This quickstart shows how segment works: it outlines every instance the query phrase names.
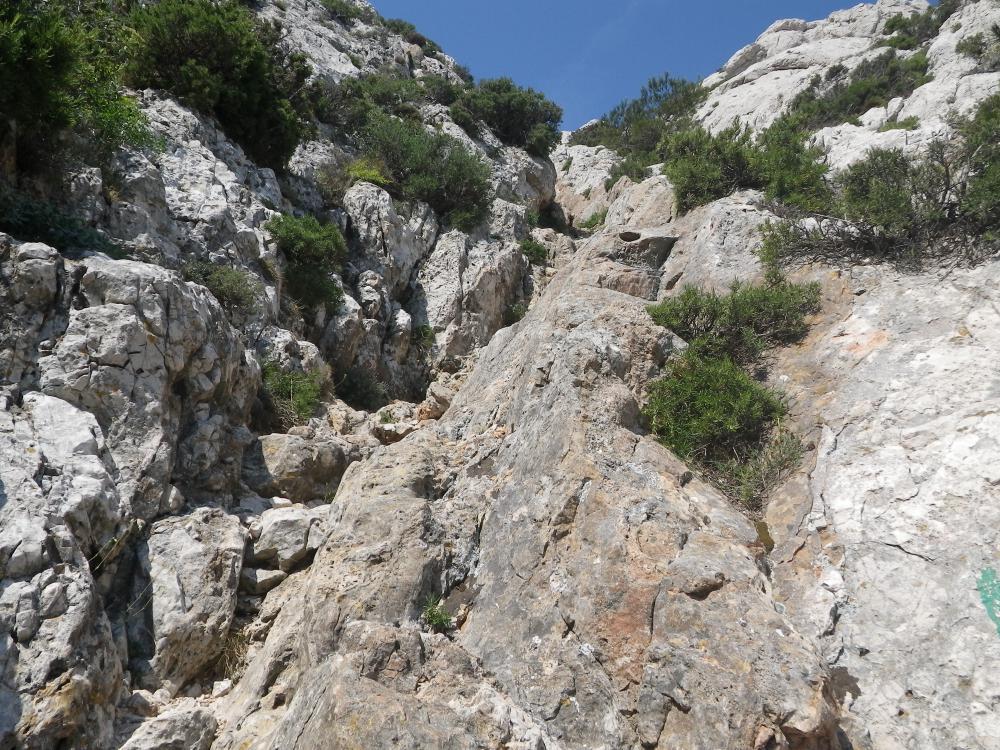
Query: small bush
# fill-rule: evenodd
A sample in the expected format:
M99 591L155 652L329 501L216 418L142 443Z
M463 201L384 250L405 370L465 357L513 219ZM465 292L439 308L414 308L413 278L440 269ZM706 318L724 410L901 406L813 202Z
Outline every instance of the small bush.
M456 102L462 94L464 87L456 84L444 77L439 75L429 75L420 79L420 84L423 88L427 97L433 102L445 106L450 106Z
M140 88L150 87L167 90L186 103L204 113L216 116L224 130L242 145L257 163L282 169L306 130L305 113L296 110L308 106L296 93L304 87L311 70L301 55L292 55L279 44L280 28L272 24L258 24L251 12L232 0L216 3L211 0L163 0L157 4L136 6L130 20L141 41L130 69L131 84Z
M879 132L889 132L893 130L916 130L920 125L918 116L911 116L900 120L892 120L885 123L879 128Z
M610 192L615 185L620 181L622 177L627 177L635 183L639 183L645 180L648 175L648 170L651 163L660 157L643 157L629 154L622 161L613 168L604 183L605 191Z
M354 161L349 164L347 170L348 176L352 182L368 182L383 187L388 186L390 181L386 174L386 169L384 165L375 159L369 158L362 158Z
M199 261L184 266L183 273L186 280L205 286L228 312L241 315L249 315L257 304L262 291L260 283L248 272L207 262Z
M521 243L520 248L522 253L529 261L532 265L544 266L548 260L548 250L544 245L532 238L526 238Z
M785 414L785 408L780 399L754 380L728 358L715 359L703 357L690 350L669 364L666 377L651 384L644 413L653 432L681 458L711 463L746 459L766 437L772 423Z
M874 107L887 105L892 98L909 96L917 88L931 80L927 73L928 63L926 52L922 51L904 59L891 50L882 55L863 62L851 72L849 80L836 82L831 86L824 88L819 80L812 86L794 99L786 116L797 130L811 131L848 122L856 122L858 117Z
M1000 93L983 101L974 116L958 123L958 130L963 140L960 155L961 166L969 175L968 183L960 202L960 213L971 220L979 232L996 232L1000 227Z
M320 403L323 390L323 384L320 375L294 371L285 371L275 362L266 362L262 369L262 400L275 416L282 429L286 430L293 426L303 424L314 414Z
M309 307L324 305L331 312L339 308L342 298L342 292L338 284L330 277L339 271L346 253L346 243L337 227L329 224L323 226L313 216L297 217L283 215L269 221L267 227L287 261L285 279L289 295L299 304Z
M608 211L607 208L594 213L579 225L581 229L592 230L597 228L605 223Z
M121 258L125 256L124 248L106 235L88 226L78 219L66 213L52 204L0 185L0 230L22 241L42 242L67 255L84 254L94 252L104 253L113 258Z
M433 327L427 324L423 324L413 329L412 337L412 342L422 350L427 351L433 348L436 342L436 336Z
M354 367L348 371L338 383L337 391L339 396L352 407L366 411L374 412L386 405L390 399L384 383L371 371L358 367Z
M489 166L455 139L442 133L430 133L421 125L373 113L359 139L367 155L382 162L392 183L392 191L406 200L418 200L426 202L446 221L466 231L471 231L488 216L491 198Z
M422 48L425 53L429 55L434 55L438 54L442 51L439 45L419 32L413 24L402 19L384 19L383 23L385 27L401 36L408 42L416 45Z
M66 143L57 137L64 131L73 131L85 137L79 140L103 156L122 145L147 146L154 141L136 101L120 92L123 63L135 43L112 7L99 0L80 2L57 0L41 4L32 0L7 0L0 7L0 142L10 124L14 126L16 167L23 172L49 165L64 149Z
M668 135L660 146L665 163L664 171L674 186L679 209L684 211L730 194L739 188L762 187L764 182L755 167L750 129L735 124L715 136L698 127Z
M508 307L504 314L504 323L507 327L513 325L519 322L524 318L528 311L528 306L523 302L517 302Z
M452 628L453 620L441 603L440 597L429 597L425 602L422 608L422 618L430 629L436 633L443 633Z
M960 4L960 0L942 0L923 12L906 15L900 14L893 17L888 20L883 30L884 35L893 35L884 44L900 49L912 49L925 43L936 36L944 22L956 12Z
M453 108L460 111L451 113L456 122L467 122L470 115L473 121L482 120L503 143L525 149L533 155L545 158L559 141L559 125L562 119L562 109L534 89L520 87L507 77L482 81L476 86L467 90Z
M735 459L718 464L710 469L711 479L730 496L738 500L750 511L756 514L763 510L764 501L768 494L791 474L801 463L803 452L802 442L796 434L779 427L772 431L771 436L762 447L751 451L741 460Z
M624 101L609 112L595 125L576 131L571 138L571 144L592 146L603 145L614 150L626 159L626 170L615 176L608 189L625 173L637 182L644 176L646 168L659 161L658 146L668 134L691 127L691 119L699 105L708 94L708 90L697 83L665 74L648 81L637 98Z
M827 180L828 168L823 159L824 153L819 149L809 145L809 134L787 119L781 118L765 131L751 149L754 174L749 177L751 184L758 181L764 185L766 198L802 209L820 212L829 209L832 203L832 192Z
M322 4L330 13L333 18L341 23L348 24L363 17L362 8L350 0L319 0Z
M800 285L783 282L765 286L734 284L727 295L701 291L694 287L685 287L680 294L648 309L656 323L669 329L688 342L701 356L717 358L726 357L743 366L753 366L767 349L799 340L809 330L805 318L819 308L819 288L817 284Z

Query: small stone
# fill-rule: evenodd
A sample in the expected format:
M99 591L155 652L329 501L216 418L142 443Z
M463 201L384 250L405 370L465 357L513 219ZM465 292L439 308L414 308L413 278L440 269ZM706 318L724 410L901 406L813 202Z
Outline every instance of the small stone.
M228 679L214 682L211 694L213 698L220 698L226 696L231 692L233 685L232 680Z

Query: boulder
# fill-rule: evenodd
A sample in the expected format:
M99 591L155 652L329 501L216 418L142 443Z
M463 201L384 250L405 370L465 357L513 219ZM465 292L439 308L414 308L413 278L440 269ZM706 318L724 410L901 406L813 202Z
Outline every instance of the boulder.
M253 543L253 558L255 562L274 565L287 574L319 547L325 532L324 522L328 514L328 508L324 507L310 509L300 505L295 505L288 507L271 509L264 512L260 517L261 533ZM256 583L259 588L266 578L258 573ZM275 577L270 576L268 583L274 582Z
M145 689L154 690L164 687L174 694L221 655L233 617L247 535L238 519L218 509L199 508L184 516L164 519L152 525L148 538L138 548L139 573L134 582L128 624L131 667Z
M263 496L280 496L301 502L321 500L333 494L347 465L344 447L340 441L311 439L292 434L272 434L262 436L248 450L244 459L243 479L252 489Z

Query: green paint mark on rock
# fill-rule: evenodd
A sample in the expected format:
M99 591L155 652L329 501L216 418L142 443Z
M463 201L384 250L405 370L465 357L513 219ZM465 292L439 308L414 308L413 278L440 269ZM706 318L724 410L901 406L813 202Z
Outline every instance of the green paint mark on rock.
M1000 580L995 569L989 568L985 568L982 572L978 582L978 589L984 606L989 617L997 627L998 635L1000 635Z

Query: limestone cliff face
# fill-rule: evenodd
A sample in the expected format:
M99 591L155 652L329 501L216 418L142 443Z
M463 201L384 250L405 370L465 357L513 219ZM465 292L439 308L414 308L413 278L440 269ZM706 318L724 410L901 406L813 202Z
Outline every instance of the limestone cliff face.
M341 310L306 321L281 310L275 248L264 226L277 210L322 210L315 176L323 161L344 159L345 145L331 132L301 146L282 177L255 165L217 127L163 94L147 91L140 101L167 146L157 154L120 153L113 191L96 167L71 177L77 208L131 249L134 260L61 257L52 247L0 238L0 748L324 748L328 747L786 749L1000 748L1000 632L997 627L1000 509L997 263L911 275L880 266L801 269L823 286L823 305L805 342L778 354L770 375L790 397L791 419L812 447L756 524L645 432L639 414L646 387L684 343L652 322L645 307L687 284L719 289L762 274L754 251L769 213L759 193L744 191L681 215L666 177L604 185L620 158L606 149L560 145L546 161L501 144L487 131L474 142L435 105L421 114L489 160L495 196L488 224L471 234L447 229L428 206L402 204L371 183L352 186L333 218L351 231ZM880 0L815 22L779 21L715 75L697 118L713 130L736 118L763 129L815 75L877 55L878 34L891 14L927 7L918 1ZM1000 5L982 0L964 4L929 45L933 79L907 98L815 136L839 168L878 144L918 150L948 127L948 118L1000 90L1000 74L976 72L954 49L956 42L1000 20ZM259 9L282 22L319 74L335 80L392 66L402 75L455 75L451 58L429 55L391 32L332 21L317 3L289 0ZM330 397L321 416L287 433L257 435L252 412L265 360L323 375L364 365L404 397L371 414ZM223 260L260 280L263 302L246 322L229 317L210 293L177 272L193 259ZM553 203L578 221L607 210L604 227L587 237L530 227L528 213ZM528 236L546 247L548 266L531 266L519 245ZM436 599L455 621L437 633L423 610ZM878 132L888 118L918 116L917 130Z

